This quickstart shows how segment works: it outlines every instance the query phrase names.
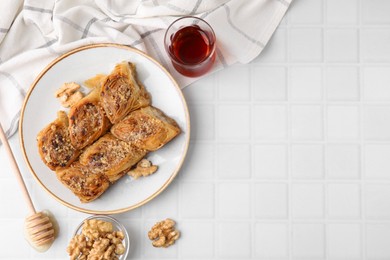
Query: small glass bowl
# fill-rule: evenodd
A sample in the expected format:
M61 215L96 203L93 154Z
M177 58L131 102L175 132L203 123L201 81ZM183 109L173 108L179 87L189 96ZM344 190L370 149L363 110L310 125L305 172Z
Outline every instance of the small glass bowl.
M131 246L130 241L129 235L126 229L119 221L112 217L107 215L93 215L83 220L77 227L73 235L73 237L76 235L81 234L83 225L86 220L95 219L104 221L112 223L114 232L115 231L122 231L124 235L124 238L122 242L125 248L125 253L119 256L120 260L126 260Z

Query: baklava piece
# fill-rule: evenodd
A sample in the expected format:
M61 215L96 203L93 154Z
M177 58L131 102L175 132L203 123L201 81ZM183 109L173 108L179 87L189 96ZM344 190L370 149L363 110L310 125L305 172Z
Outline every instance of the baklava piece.
M160 110L151 106L149 106L132 112L121 121L111 128L111 133L116 137L124 141L129 142L142 149L150 151L154 151L160 148L178 135L181 131L177 123L171 118L166 115Z
M103 173L95 172L77 161L73 163L72 162L71 166L64 169L57 170L56 173L58 179L62 183L68 188L79 198L81 202L85 203L90 202L96 199L101 195L107 190L110 184L107 177Z
M72 162L76 160L80 153L80 151L73 146L70 139L68 127L68 117L64 111L59 111L57 115L57 119L51 123L38 133L37 138L37 143L40 156L43 161L51 170L55 170L59 168L63 168L69 166Z
M78 149L81 149L92 143L105 133L111 125L109 120L106 115L104 110L100 104L100 91L98 87L90 93L76 104L71 107L69 114L69 128L70 138L72 145Z
M133 63L127 62L123 62L116 65L114 69L105 79L102 85L102 90L101 95L102 105L108 117L113 124L117 123L122 119L130 112L139 108L149 105L150 101L150 97L143 85L138 82L135 66Z
M110 133L107 133L90 146L86 148L79 158L81 164L104 174L110 182L114 182L124 175L128 170L145 156L147 152L143 149L134 146L130 143L120 140L115 137Z

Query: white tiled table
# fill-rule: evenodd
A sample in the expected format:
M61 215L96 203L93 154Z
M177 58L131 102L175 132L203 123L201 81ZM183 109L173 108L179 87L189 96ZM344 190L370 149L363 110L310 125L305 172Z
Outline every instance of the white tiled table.
M295 0L290 11L264 52L249 65L237 65L201 80L184 90L191 114L192 138L187 160L177 179L162 194L145 206L117 217L127 226L132 238L131 259L314 259L390 259L390 30L390 0ZM65 249L73 229L86 215L66 208L47 196L31 177L22 160L16 135L11 142L38 208L50 208L55 214L61 226L60 237L46 254L32 252L23 238L21 224L26 213L24 203L18 195L16 183L8 168L4 152L0 147L0 231L0 258L66 259ZM146 237L147 231L155 221L168 217L176 219L183 236L175 246L165 249L154 249Z

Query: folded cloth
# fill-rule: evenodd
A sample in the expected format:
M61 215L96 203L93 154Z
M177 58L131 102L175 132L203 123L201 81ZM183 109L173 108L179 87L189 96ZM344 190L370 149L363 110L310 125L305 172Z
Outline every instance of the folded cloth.
M111 42L129 45L145 52L157 60L169 70L182 89L198 78L189 78L177 73L172 66L164 49L163 39L165 31L169 24L181 16L190 15L199 17L207 21L213 28L217 37L217 56L215 65L210 73L218 70L237 62L248 63L260 53L267 43L290 5L291 0L198 0L194 1L172 0L56 0L0 0L0 7L1 18L0 23L0 120L8 136L16 132L21 108L24 97L35 77L55 58L77 47L93 43Z

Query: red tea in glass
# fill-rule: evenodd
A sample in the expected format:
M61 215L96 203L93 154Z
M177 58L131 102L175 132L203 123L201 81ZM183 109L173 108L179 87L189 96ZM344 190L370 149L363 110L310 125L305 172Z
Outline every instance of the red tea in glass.
M211 27L204 21L195 17L184 17L173 22L167 30L165 37L165 46L173 65L177 71L186 76L191 77L197 77L202 75L209 71L215 60L215 35Z

